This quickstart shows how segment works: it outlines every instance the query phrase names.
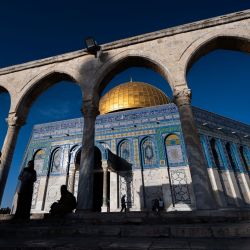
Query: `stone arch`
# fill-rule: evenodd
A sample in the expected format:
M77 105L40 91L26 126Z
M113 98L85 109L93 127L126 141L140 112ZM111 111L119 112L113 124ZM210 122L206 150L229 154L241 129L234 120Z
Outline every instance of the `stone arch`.
M95 147L96 147L100 150L102 158L102 160L107 160L108 158L107 151L103 146L101 143L97 142L95 145Z
M164 146L166 154L166 158L168 167L171 167L176 166L181 163L184 163L185 159L184 158L183 146L181 140L181 135L176 133L171 133L167 135L166 136L164 140Z
M169 70L160 59L160 58L152 54L152 52L144 52L140 53L137 51L131 50L127 50L115 56L106 62L96 73L97 76L99 76L95 81L95 91L100 94L103 90L113 78L117 74L131 67L141 67L148 68L160 74L169 84L172 90L173 89L174 83L173 79Z
M25 115L25 116L28 114L29 110L33 103L37 98L39 96L48 89L57 83L61 81L70 81L75 84L80 85L77 81L72 75L60 70L49 70L51 71L41 73L31 81L22 89L23 93L21 97L19 99L15 107L13 107L14 111L18 114L21 113ZM82 97L83 95L83 90L82 92Z
M39 174L42 172L45 159L45 150L41 148L40 148L36 150L33 155L32 158L34 161L34 167L38 175Z
M82 147L77 145L72 149L76 151L74 155L74 163L80 165L81 155Z
M199 60L203 56L217 49L221 49L238 51L250 53L250 36L245 35L233 30L229 30L226 32L225 30L223 33L219 32L214 33L210 33L194 42L190 46L181 56L180 61L183 61L184 69L184 78L187 73L195 62Z

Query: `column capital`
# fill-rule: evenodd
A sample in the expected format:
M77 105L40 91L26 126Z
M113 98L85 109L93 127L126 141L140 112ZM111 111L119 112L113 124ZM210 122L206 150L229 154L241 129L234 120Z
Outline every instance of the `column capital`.
M23 117L19 116L18 117L15 113L13 114L8 114L10 115L6 118L6 122L7 122L9 127L20 127L24 125L25 123L25 119Z
M191 90L187 88L179 89L175 88L173 89L174 103L179 107L185 105L190 105L191 101L191 95L192 97Z
M108 161L106 160L102 160L102 167L103 171L107 171L108 169Z
M84 101L83 104L81 111L82 111L84 118L95 117L100 114L99 109L99 107L95 104L94 103L92 100L86 100L88 101Z

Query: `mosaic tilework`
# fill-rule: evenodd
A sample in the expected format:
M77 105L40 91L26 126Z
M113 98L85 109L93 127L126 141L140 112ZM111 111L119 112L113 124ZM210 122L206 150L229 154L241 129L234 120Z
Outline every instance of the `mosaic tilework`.
M191 204L191 201L189 189L187 182L187 178L184 170L171 170L170 174L171 178L173 191L175 200L175 203L180 203Z
M134 164L135 162L134 167L136 168L140 168L140 160L139 156L140 158L139 151L139 145L138 140L139 139L135 138L134 137L133 142L134 158Z

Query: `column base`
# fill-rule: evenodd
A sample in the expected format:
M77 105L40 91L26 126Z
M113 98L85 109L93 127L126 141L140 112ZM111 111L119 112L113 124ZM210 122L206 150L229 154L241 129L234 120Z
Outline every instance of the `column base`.
M108 212L108 207L106 206L102 206L101 208L101 212Z

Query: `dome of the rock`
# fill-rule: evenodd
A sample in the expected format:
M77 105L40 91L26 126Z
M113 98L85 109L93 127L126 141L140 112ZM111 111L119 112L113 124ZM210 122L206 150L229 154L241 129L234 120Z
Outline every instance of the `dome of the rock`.
M100 110L100 114L104 114L112 112L125 110L138 108L154 106L166 104L170 102L168 97L159 89L149 84L141 82L128 82L119 85L113 88L104 95L100 100L99 108Z

